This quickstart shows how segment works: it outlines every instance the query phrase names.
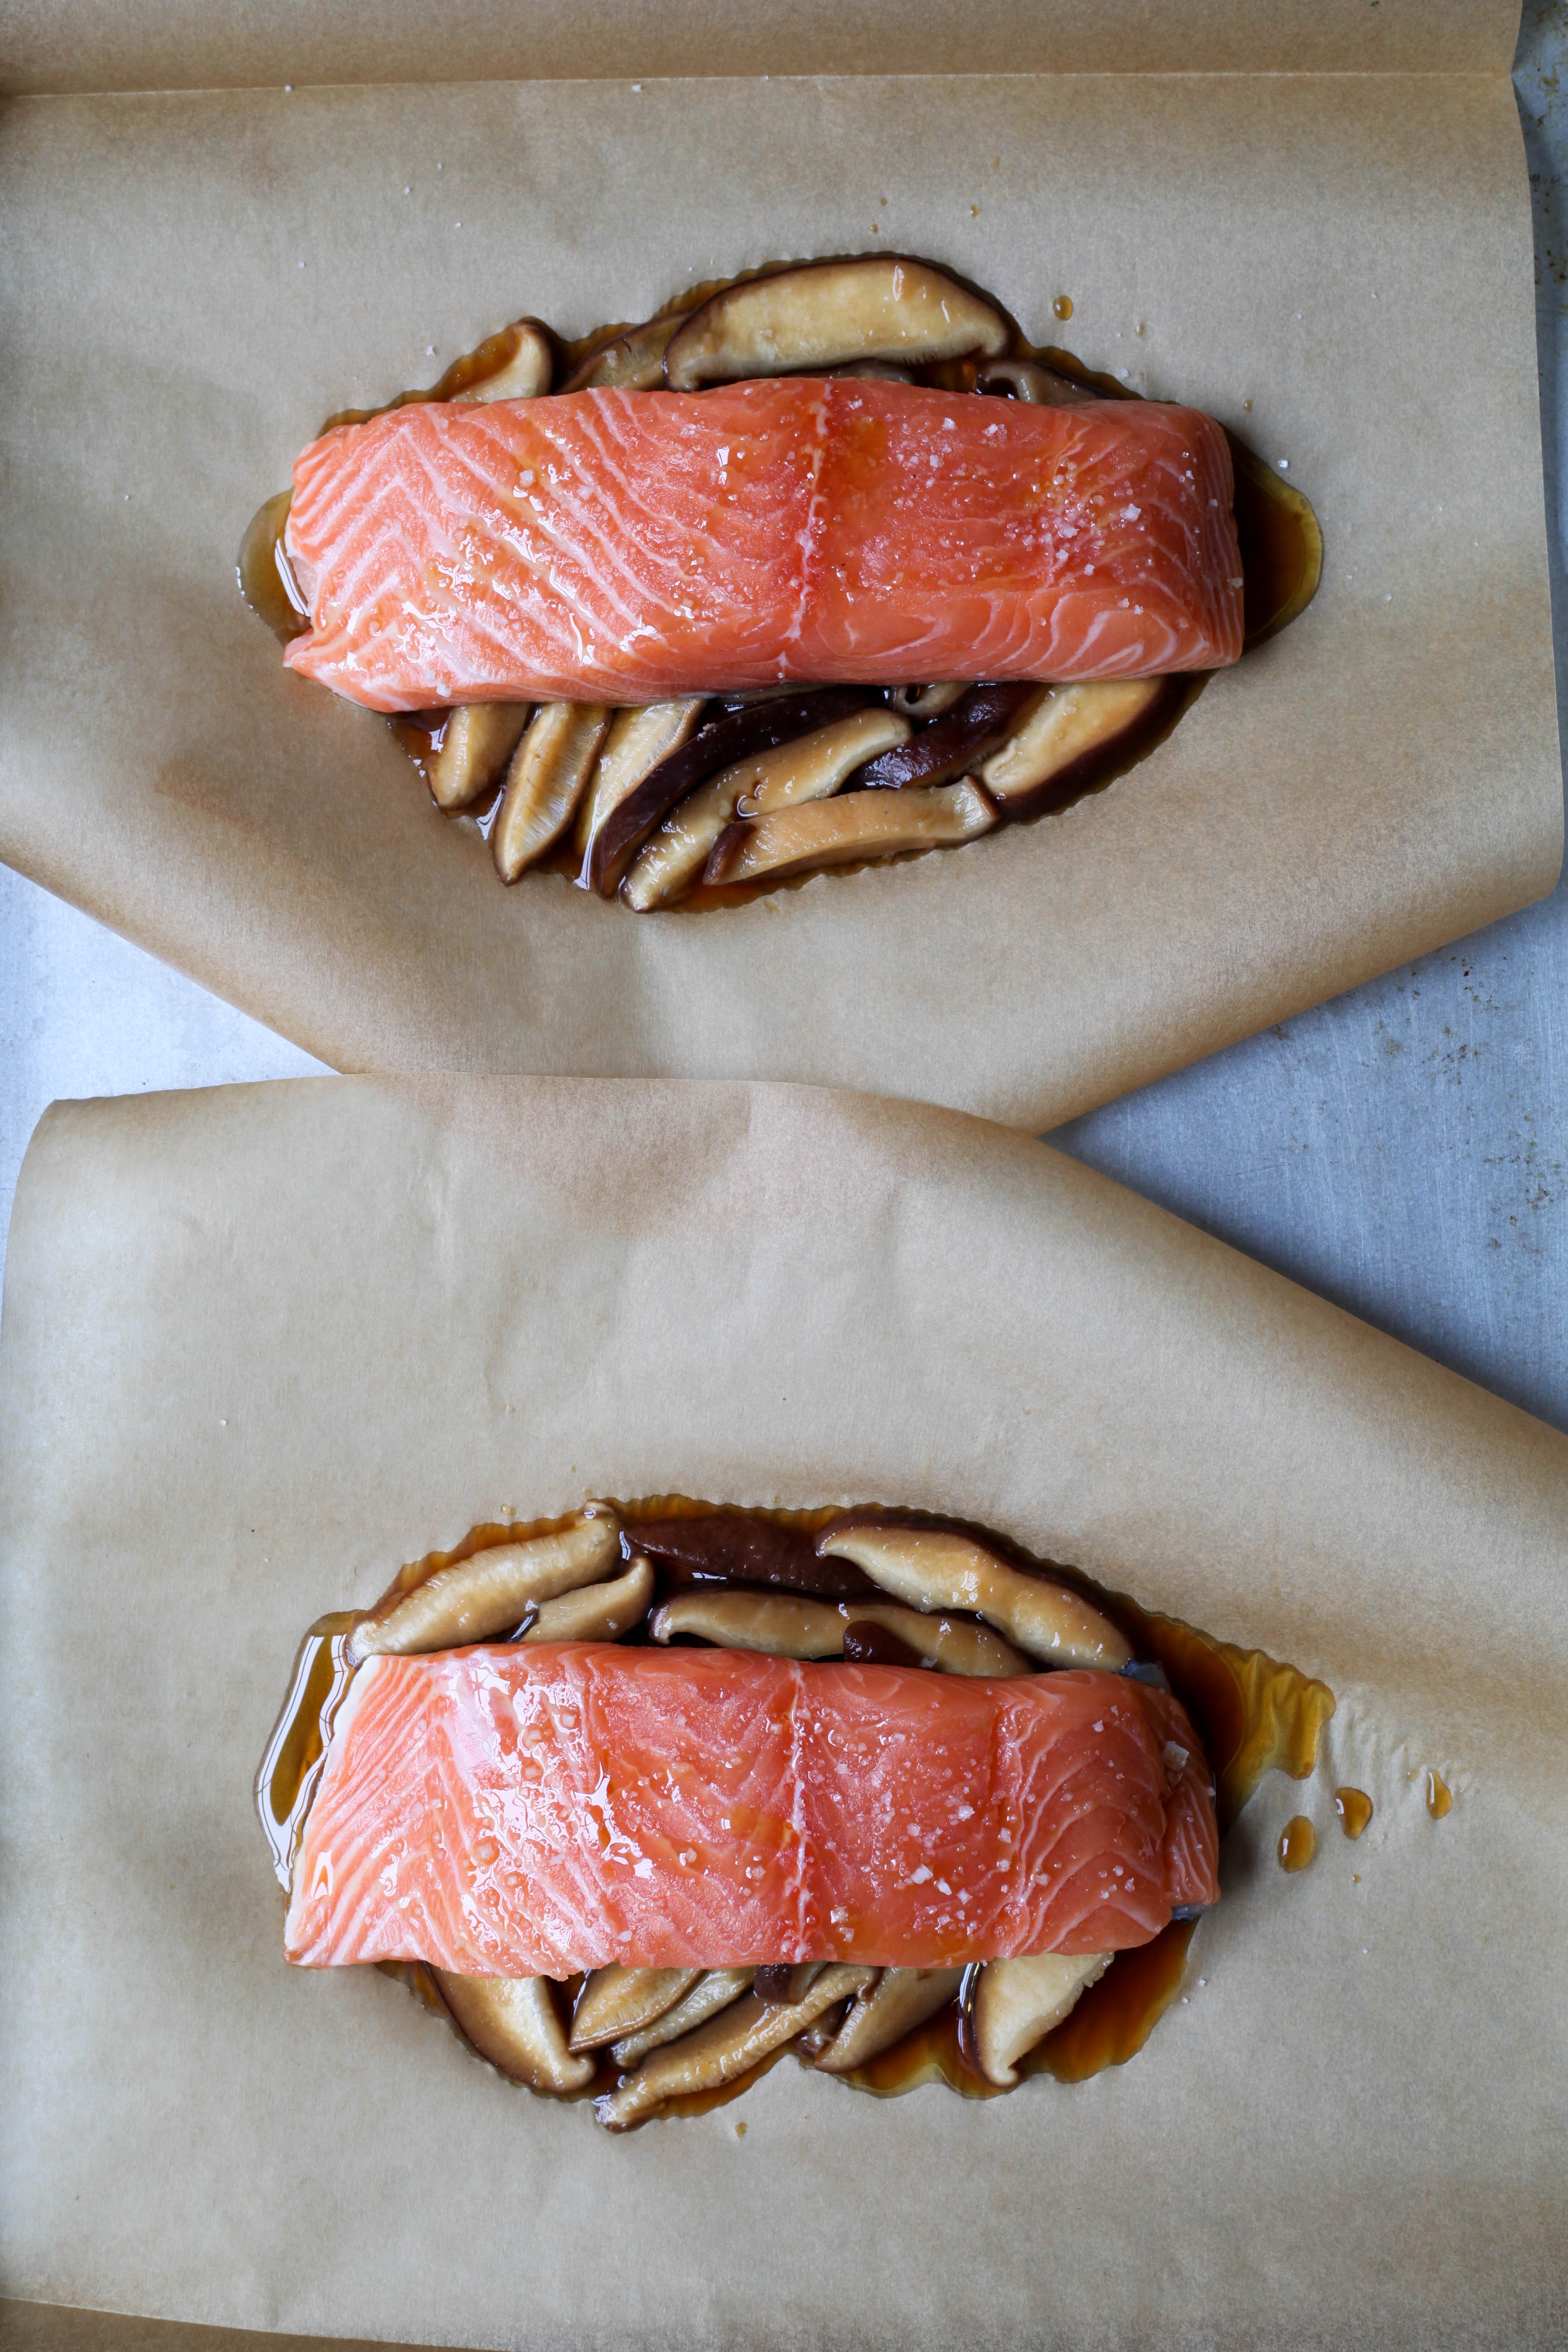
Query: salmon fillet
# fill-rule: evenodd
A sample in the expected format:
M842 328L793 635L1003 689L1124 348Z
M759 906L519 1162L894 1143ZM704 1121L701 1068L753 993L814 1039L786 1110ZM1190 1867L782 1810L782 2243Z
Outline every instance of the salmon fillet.
M929 1968L1043 1951L1095 1952L1142 1945L1165 1927L1173 1906L1215 1900L1217 1839L1209 1776L1193 1730L1174 1699L1125 1677L1079 1670L992 1681L895 1667L799 1662L746 1652L538 1644L374 1658L361 1669L339 1715L294 1870L285 1950L303 1966L416 1958L461 1974L561 1977L613 1962L677 1968L822 1960Z
M1058 407L860 380L778 379L690 394L605 390L487 404L419 403L324 435L298 459L285 543L313 624L286 649L288 664L352 699L386 713L474 700L569 699L628 704L784 682L880 684L925 680L1101 679L1210 669L1237 660L1242 646L1242 587L1229 451L1222 428L1195 410L1146 402L1095 401Z

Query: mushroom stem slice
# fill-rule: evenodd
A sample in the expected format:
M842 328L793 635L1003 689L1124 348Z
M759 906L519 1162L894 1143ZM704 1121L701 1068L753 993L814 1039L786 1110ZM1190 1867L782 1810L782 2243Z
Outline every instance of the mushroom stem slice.
M956 1996L964 1971L961 1969L920 1969L889 1968L881 1970L873 1984L861 1992L836 2036L815 2062L821 2070L833 2073L850 2072L894 2044L948 2004Z
M978 1625L968 1620L892 1604L851 1603L840 1611L849 1627L866 1622L880 1626L912 1651L922 1664L951 1673L998 1678L1014 1676L1032 1671L1028 1661L987 1626Z
M432 795L439 808L450 812L468 806L498 779L512 754L529 721L533 706L526 704L481 703L455 706L441 726L438 746L424 766Z
M969 770L1007 738L1024 710L1033 707L1039 690L1028 683L1006 682L969 687L952 708L921 729L912 739L869 761L856 780L862 786L904 790L915 785L936 785Z
M832 795L856 769L879 753L906 740L911 731L908 720L886 708L872 707L730 764L679 803L661 828L637 855L623 886L623 895L638 912L674 898L697 879L717 838L740 810L745 816Z
M568 2047L574 2053L601 2046L637 2032L673 2009L693 1987L702 1971L696 1969L645 1969L612 1965L593 1971L584 1982L574 2013Z
M748 1968L704 1971L686 1997L648 2026L616 2043L611 2053L617 2066L628 2071L651 2049L675 2041L706 2021L750 1990L757 1971Z
M617 711L579 809L574 845L584 860L578 886L589 887L589 864L597 835L611 814L668 755L682 747L696 730L706 698L698 696Z
M1016 2062L1067 2017L1082 1993L1106 1971L1113 1953L1080 1955L1051 1954L992 1961L968 1972L963 2000L963 2019L969 2049L985 2080L1005 2088L1017 2082Z
M543 2094L562 2095L584 2089L592 2079L595 2065L591 2058L573 2054L568 2049L548 1979L471 1977L433 1968L431 1973L458 2027L479 2054L512 2079Z
M1040 363L1020 358L1004 357L986 362L977 372L977 390L986 394L1005 387L1015 398L1032 404L1071 404L1100 397L1092 388Z
M859 1966L826 1966L800 2002L771 2005L751 1991L693 2032L651 2054L613 2091L595 2102L598 2120L610 2129L624 2129L647 2117L668 2099L720 2087L742 2075L811 2025L822 2013L862 1988L875 1971Z
M711 853L703 877L708 884L731 884L779 878L828 866L862 861L973 840L994 827L997 814L986 793L970 779L951 786L900 792L853 792L827 801L802 804L729 826Z
M952 1530L851 1520L828 1527L818 1538L818 1550L848 1559L895 1596L919 1611L962 1610L984 1617L1026 1654L1051 1664L1101 1667L1119 1672L1131 1658L1131 1646L1116 1626L1072 1587L1024 1573L971 1537Z
M561 388L563 394L595 388L649 389L663 386L665 351L686 314L677 312L626 330L589 353Z
M501 807L491 835L491 845L500 877L510 884L550 849L571 823L610 724L611 711L602 705L559 702L542 706L512 756Z
M355 1666L374 1654L413 1654L480 1642L510 1630L528 1606L605 1578L619 1559L619 1527L613 1514L595 1513L556 1533L480 1550L465 1560L439 1570L410 1591L390 1592L353 1628L346 1640L346 1654Z
M881 360L917 365L971 354L1001 355L1010 341L1007 326L997 310L930 265L891 255L805 264L721 290L692 312L670 341L665 354L665 377L671 389L690 392L709 383L837 367L858 361Z
M646 1558L637 1558L623 1576L580 1588L542 1602L521 1638L528 1643L604 1642L616 1641L644 1619L654 1596L655 1580L651 1564Z
M694 1635L718 1645L805 1659L840 1656L843 1648L844 1621L837 1606L803 1597L746 1591L714 1591L693 1587L676 1594L660 1605L649 1622L649 1634L656 1643L667 1643L678 1635Z
M471 404L542 396L552 390L555 358L548 337L537 322L525 317L502 329L451 370L444 383L457 380L458 387L446 395L454 401Z
M1010 817L1037 813L1044 803L1087 786L1171 706L1182 682L1162 677L1122 681L1089 681L1041 688L1020 714L1015 731L976 770L980 780Z

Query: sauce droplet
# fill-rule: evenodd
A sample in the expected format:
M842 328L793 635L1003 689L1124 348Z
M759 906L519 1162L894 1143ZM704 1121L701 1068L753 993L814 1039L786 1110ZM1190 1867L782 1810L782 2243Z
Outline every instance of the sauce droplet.
M1433 1768L1428 1768L1426 1776L1425 1796L1428 1812L1434 1820L1441 1820L1450 1811L1453 1801L1452 1792L1439 1773Z
M1365 1792L1352 1787L1342 1787L1334 1792L1334 1805L1343 1834L1351 1840L1358 1839L1373 1817L1373 1804Z
M1071 298L1064 294L1055 298L1052 307L1054 314L1058 320L1065 320L1070 319L1074 311L1074 305Z
M1279 1842L1278 1857L1282 1869L1292 1874L1306 1868L1314 1858L1316 1843L1315 1832L1311 1822L1305 1817L1298 1815L1288 1823Z
M737 2122L735 2126L736 2137L742 2137L746 2135L748 2128L747 2123L742 2120Z

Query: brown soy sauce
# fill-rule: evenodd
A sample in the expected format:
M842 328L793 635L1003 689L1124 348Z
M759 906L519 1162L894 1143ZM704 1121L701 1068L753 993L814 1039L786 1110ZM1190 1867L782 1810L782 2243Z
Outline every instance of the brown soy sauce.
M1310 602L1320 581L1324 544L1316 517L1302 493L1281 481L1237 434L1227 429L1235 478L1235 509L1244 577L1245 647L1248 650L1289 625ZM290 493L267 500L247 528L237 564L245 598L284 644L310 625L282 545ZM1206 685L1206 673L1182 678L1138 729L1061 794L1006 821L1032 823L1106 788L1146 760L1172 733ZM647 322L608 324L569 342L544 330L557 354L556 383L566 385L585 362L620 338L679 320L718 293L795 265L771 261L749 271L692 285ZM381 408L341 410L327 419L322 431L363 423L400 405L455 399L493 373L506 356L504 329L451 364L433 388L402 392ZM698 885L659 912L688 914L736 906L828 876L849 877L872 865L897 865L928 854L922 847L896 856L855 861L799 875L730 885ZM1003 316L1012 332L1008 359L1037 362L1103 398L1141 398L1111 374L1089 371L1076 356L1055 346L1035 346L987 290L960 278ZM426 779L448 712L437 709L391 718L391 730ZM976 393L978 370L973 359L915 367L916 383L956 394ZM568 843L530 869L579 882L581 860ZM499 806L499 786L485 805L441 813L488 835Z
M963 1530L984 1540L1019 1569L1076 1586L1121 1628L1141 1661L1159 1665L1191 1718L1214 1769L1221 1837L1269 1769L1303 1780L1315 1767L1321 1729L1335 1709L1329 1687L1259 1651L1241 1649L1173 1617L1147 1611L1075 1569L1042 1559L976 1523L875 1506L884 1517ZM1121 1953L1063 2022L1017 2064L1021 2078L1044 2074L1074 2084L1134 2056L1179 1992L1196 1920L1174 1920L1147 1946ZM310 1630L258 1781L257 1800L276 1856L287 1824L296 1843L313 1772L342 1695L324 1659L355 1620L351 1614L322 1619ZM962 2052L956 2001L843 2081L879 2096L898 2095L935 2081L975 2099L1002 2095L972 2069ZM797 1509L731 1506L668 1494L625 1500L603 1498L625 1523L696 1519L721 1511L813 1536L843 1514L843 1504ZM557 1532L577 1520L572 1511L551 1518L478 1524L450 1550L432 1552L401 1569L389 1590L405 1593L437 1571L496 1546ZM781 2050L731 2084L666 2102L661 2116L702 2114L736 2098L785 2053ZM403 1982L434 2012L452 2022L429 1969L421 1963L384 1962L381 1969ZM583 2097L614 2086L616 2071L606 2053ZM565 2015L574 1987L556 1992ZM320 1655L305 1658L313 1641Z

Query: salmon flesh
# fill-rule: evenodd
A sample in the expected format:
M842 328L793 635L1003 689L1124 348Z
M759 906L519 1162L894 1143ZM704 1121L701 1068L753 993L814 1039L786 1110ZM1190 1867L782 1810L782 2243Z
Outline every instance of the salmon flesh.
M826 1960L920 1969L1043 1952L1099 1953L1149 1942L1180 1906L1216 1900L1217 1835L1209 1769L1185 1715L1171 1696L1127 1677L1079 1669L990 1681L893 1666L813 1664L743 1651L537 1644L374 1658L361 1668L337 1718L295 1866L285 1936L288 1958L308 1967L415 1958L459 1974L559 1977L613 1963L679 1969Z
M312 624L287 647L288 664L354 701L389 714L455 703L561 699L622 705L791 682L892 685L926 680L1094 680L1209 670L1236 661L1243 645L1243 589L1228 446L1220 425L1194 409L1152 402L1095 400L1057 407L872 381L784 378L687 394L606 390L487 404L419 403L328 432L298 458L285 546Z

